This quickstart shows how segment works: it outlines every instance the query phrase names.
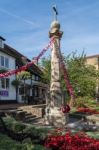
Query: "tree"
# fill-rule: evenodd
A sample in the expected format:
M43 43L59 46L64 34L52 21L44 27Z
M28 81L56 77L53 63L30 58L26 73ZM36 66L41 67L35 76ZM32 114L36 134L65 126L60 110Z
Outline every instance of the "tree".
M69 78L72 85L75 91L76 96L86 96L84 95L88 96L89 95L94 97L95 93L96 83L97 72L94 66L90 65L87 65L86 62L86 57L84 53L82 53L79 57L75 52L70 55L66 57L65 58L65 63L67 67L68 71Z
M23 71L17 75L17 80L19 81L23 81L24 93L24 99L26 97L26 81L25 83L26 80L31 78L31 76L30 72L26 71ZM23 100L27 101L26 100L26 99Z
M50 84L51 76L51 58L49 57L48 59L42 58L41 63L42 68L43 66L43 71L42 78L43 82L48 83L46 84Z
M78 57L76 52L74 52L67 56L64 56L64 60L68 73L69 80L71 84L72 85L75 92L75 95L78 96L93 96L94 98L96 85L97 72L94 66L90 65L87 65L86 62L86 55L83 53L80 55ZM43 77L43 80L47 81L47 83L50 83L51 75L50 77L51 73L51 59L45 59L45 57L42 61L42 65L45 69ZM68 93L68 90L65 84L63 74L61 70L62 75L61 73L61 80L62 88L67 90Z

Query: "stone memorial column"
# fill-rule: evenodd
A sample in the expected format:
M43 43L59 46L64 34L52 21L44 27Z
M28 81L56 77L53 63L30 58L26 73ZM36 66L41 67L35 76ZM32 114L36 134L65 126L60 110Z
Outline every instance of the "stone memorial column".
M54 20L51 24L51 27L49 32L49 36L50 38L54 38L54 43L52 44L51 55L51 75L50 92L50 101L48 106L47 108L49 109L46 109L46 113L48 118L47 120L49 124L59 127L65 125L66 121L66 117L61 110L62 103L63 97L61 85L60 80L60 74L61 70L60 61L61 54L60 49L60 40L62 36L63 32L61 31L60 30L60 24L57 20L56 18L57 18L56 16ZM54 8L55 12L57 11L56 8Z
M53 21L51 25L51 28L49 33L49 37L52 38L52 36L55 40L55 41L52 46L51 59L51 77L50 90L51 100L51 104L55 107L61 107L62 103L62 92L60 80L60 66L61 68L60 63L60 40L62 36L63 32L60 31L60 25L58 21Z

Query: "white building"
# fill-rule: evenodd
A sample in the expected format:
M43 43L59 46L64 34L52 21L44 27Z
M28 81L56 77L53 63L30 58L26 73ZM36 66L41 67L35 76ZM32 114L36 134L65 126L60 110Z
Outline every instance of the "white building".
M25 102L33 104L40 103L44 102L45 98L45 94L47 89L47 85L41 82L41 76L42 72L37 65L33 64L28 70L29 71L31 75L31 79L25 80L25 84L24 85L24 81L21 81L19 86L17 87L12 84L12 82L16 79L16 75L13 75L6 78L1 78L0 81L0 104L3 103L23 103ZM5 39L2 37L0 37L0 72L11 70L13 70L24 65L24 63L22 59L25 56L23 55L11 47L4 43ZM31 62L30 61L29 59L25 57L27 62Z

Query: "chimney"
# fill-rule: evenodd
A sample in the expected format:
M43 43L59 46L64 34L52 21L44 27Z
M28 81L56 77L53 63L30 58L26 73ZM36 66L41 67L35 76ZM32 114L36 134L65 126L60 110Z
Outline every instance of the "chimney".
M0 37L0 48L4 48L4 43L5 39L1 36Z

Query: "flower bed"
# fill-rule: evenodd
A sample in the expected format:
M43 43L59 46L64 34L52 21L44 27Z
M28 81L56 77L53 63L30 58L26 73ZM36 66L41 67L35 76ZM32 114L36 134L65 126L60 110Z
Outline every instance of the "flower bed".
M95 110L96 109L91 109L87 107L88 108L81 107L77 109L77 112L90 114L99 114L99 111Z
M70 134L72 133L68 132L64 135L56 135L50 136L46 139L45 143L45 147L47 148L51 148L53 150L98 150L99 148L99 141L98 139L94 139L90 137L89 138L86 134L82 133Z

